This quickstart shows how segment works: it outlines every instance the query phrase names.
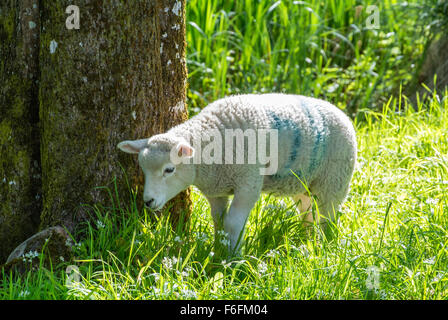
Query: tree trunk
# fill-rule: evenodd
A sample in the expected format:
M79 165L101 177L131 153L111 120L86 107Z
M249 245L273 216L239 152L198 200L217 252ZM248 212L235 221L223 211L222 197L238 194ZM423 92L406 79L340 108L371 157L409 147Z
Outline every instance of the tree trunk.
M68 30L65 22L71 15L65 9L74 2L67 0L40 0L40 6L39 103L40 135L43 205L39 228L61 225L73 232L79 223L87 217L87 209L83 204L110 203L108 193L95 187L103 186L114 187L114 176L119 182L121 199L128 202L129 194L120 165L124 168L130 185L142 189L143 177L136 158L118 151L117 144L122 140L146 137L162 132L187 119L186 99L185 22L185 0L146 0L132 1L110 0L76 0L80 15L80 28ZM19 163L31 167L32 151L38 141L31 136L30 128L26 124L23 132L17 131L16 144L27 150L22 159L18 159L17 149L6 149L7 157L2 154L1 161L12 167ZM10 110L8 126L2 125L2 148L12 126L23 120L23 116L7 103L2 101L0 108ZM172 216L177 217L181 211L189 210L188 191L173 200ZM26 95L29 88L12 84L9 101L21 94ZM9 43L2 44L2 50L10 50L11 45L20 45L20 38L10 32ZM1 193L15 199L23 206L23 191L7 194ZM24 68L10 59L11 66L20 70ZM17 19L10 23L5 18L3 24L14 27ZM8 10L12 11L16 6L8 2ZM25 105L20 110L32 110L31 106ZM34 199L36 192L32 189L29 198ZM1 230L0 237L5 237L5 233ZM34 145L25 144L31 140Z
M39 217L41 209L41 184L37 95L39 72L38 68L39 36L39 10L37 1L27 0L1 0L0 5L0 263L4 262L13 248L36 232L39 224Z
M64 225L71 231L85 215L83 203L103 203L109 201L107 193L94 187L107 186L113 188L112 181L115 174L122 182L122 165L132 186L143 184L143 176L139 169L137 159L125 155L118 151L116 146L121 140L146 137L162 132L186 119L187 115L185 103L186 96L185 29L184 2L145 0L135 1L85 0L76 2L80 12L80 30L67 30L65 9L72 1L42 1L42 26L40 59L41 73L40 97L41 141L44 205L42 216L42 227ZM129 190L121 190L124 195Z

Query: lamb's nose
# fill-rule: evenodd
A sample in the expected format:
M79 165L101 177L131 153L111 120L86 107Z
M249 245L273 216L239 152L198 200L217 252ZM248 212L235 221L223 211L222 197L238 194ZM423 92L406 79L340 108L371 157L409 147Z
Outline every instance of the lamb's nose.
M145 206L149 208L151 208L151 206L154 202L154 199L150 199L150 200L145 202Z

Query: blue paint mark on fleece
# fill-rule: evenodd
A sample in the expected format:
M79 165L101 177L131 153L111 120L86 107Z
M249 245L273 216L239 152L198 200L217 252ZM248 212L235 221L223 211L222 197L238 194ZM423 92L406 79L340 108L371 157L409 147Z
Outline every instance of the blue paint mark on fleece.
M289 155L288 160L283 169L285 169L288 171L287 176L293 175L290 169L292 169L292 166L297 158L297 153L301 143L301 133L295 122L289 119L279 117L276 113L272 111L268 114L272 121L272 128L278 130L279 134L279 138L282 131L293 131L293 140ZM282 178L284 175L276 174L272 176L275 178ZM298 176L301 176L300 173L297 173Z
M315 136L315 140L308 170L308 173L313 173L314 171L320 164L324 158L327 147L326 142L326 137L328 133L325 126L325 118L322 114L317 106L310 106L305 103L301 103L302 107L305 111L313 131L313 135Z

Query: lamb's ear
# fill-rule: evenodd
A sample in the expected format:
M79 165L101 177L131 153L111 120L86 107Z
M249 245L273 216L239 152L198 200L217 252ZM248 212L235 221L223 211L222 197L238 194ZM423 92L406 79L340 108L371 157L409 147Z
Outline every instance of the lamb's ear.
M187 143L186 142L182 142L177 145L177 152L180 158L181 157L190 158L194 157L194 153L195 151L193 147Z
M141 151L140 150L147 146L148 139L139 139L141 140L127 141L129 140L121 142L116 146L124 152L132 154L137 154Z
M180 141L175 147L171 149L170 156L170 160L174 165L178 165L182 163L188 163L187 159L193 158L195 151L193 147L187 142L185 141Z

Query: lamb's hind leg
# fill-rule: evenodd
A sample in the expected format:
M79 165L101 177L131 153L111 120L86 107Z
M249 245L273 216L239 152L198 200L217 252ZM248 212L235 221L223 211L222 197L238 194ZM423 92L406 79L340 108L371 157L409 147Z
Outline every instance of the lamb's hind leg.
M324 231L326 227L326 218L328 210L324 203L318 200L317 202L318 206L317 205L318 210L312 211L312 199L309 195L305 194L300 194L293 197L294 202L297 204L301 215L303 215L303 223L306 232L310 237L313 233L313 225L316 224Z
M337 229L331 227L336 220L338 211L346 196L348 189L348 182L343 183L326 185L320 184L321 188L317 190L313 193L317 200L317 208L314 213L318 218L314 221L319 224L320 230L325 233L326 237L333 236ZM334 185L338 186L334 189L330 187ZM327 182L331 179L327 178Z
M340 192L322 192L316 193L317 200L319 221L320 225L326 226L328 224L336 220L337 213L346 196L348 185L338 190Z
M313 217L311 208L312 208L311 197L305 194L299 194L292 197L293 201L298 205L298 208L300 212L300 214L303 214L303 221L307 224L312 224L313 222Z
M342 162L340 161L333 163L334 169L315 183L314 194L317 198L317 202L319 211L320 221L321 224L328 224L336 220L337 214L348 193L351 178L353 170L353 163L349 161Z

